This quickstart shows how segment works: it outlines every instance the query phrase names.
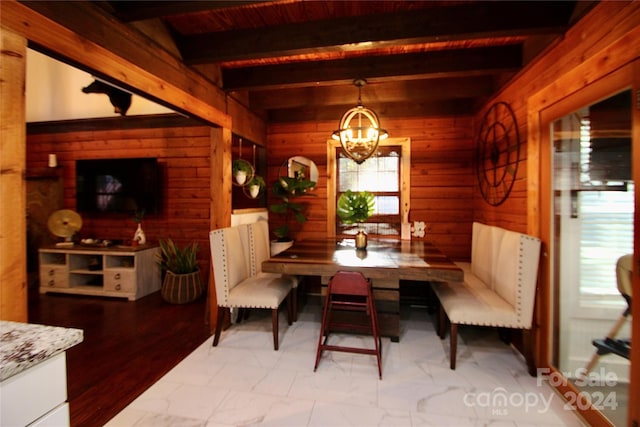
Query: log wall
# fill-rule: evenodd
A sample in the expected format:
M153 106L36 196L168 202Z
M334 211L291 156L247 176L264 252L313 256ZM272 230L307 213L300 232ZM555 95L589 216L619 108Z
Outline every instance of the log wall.
M160 166L162 178L162 204L161 213L156 215L146 215L142 223L147 239L152 244L161 239L171 238L181 246L194 240L200 245L199 258L203 278L208 275L210 264L208 234L210 225L211 127L196 125L158 128L95 130L73 130L61 133L27 133L27 169L47 167L48 153L55 153L62 172L64 187L64 208L75 209L75 160L84 159L139 157L157 157ZM131 240L136 227L132 216L125 214L82 214L83 226L79 234L83 238Z
M522 144L521 151L524 155L518 169L517 179L509 199L500 207L492 207L483 201L478 188L474 188L473 207L475 220L529 234L540 235L539 197L547 197L539 194L539 157L530 153L530 141L538 136L529 134L529 114L535 113L568 96L638 57L640 48L640 2L619 2L603 2L598 5L542 56L532 63L507 84L473 119L479 124L487 110L494 101L504 101L510 104L516 116ZM542 91L546 92L544 97L535 96ZM538 133L544 130L534 129ZM545 156L549 153L538 153Z
M473 215L471 207L475 177L473 169L473 131L471 117L444 117L384 119L383 125L392 137L411 138L411 198L410 221L426 221L426 235L423 239L431 241L453 259L464 260L470 258L470 232ZM319 170L319 180L316 191L317 197L305 198L308 207L308 221L296 229L295 237L299 239L326 236L328 227L327 218L327 142L338 123L337 119L331 122L313 122L289 124L270 124L267 131L268 169L269 183L277 178L280 166L288 157L299 155L307 157L315 162ZM279 220L271 216L272 227L280 224Z

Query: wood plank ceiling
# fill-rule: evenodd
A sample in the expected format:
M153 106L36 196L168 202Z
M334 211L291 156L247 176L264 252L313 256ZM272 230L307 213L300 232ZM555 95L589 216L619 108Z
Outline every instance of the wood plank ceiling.
M426 116L436 114L471 114L523 67L563 34L594 3L577 1L500 1L488 2L466 1L306 1L302 0L238 1L123 1L97 2L119 20L130 25L161 24L171 36L171 46L186 65L201 67L220 66L222 87L228 94L248 103L248 107L271 122L335 119L357 102L358 91L353 84L354 79L366 79L368 83L362 90L362 100L365 105L375 109L381 117Z

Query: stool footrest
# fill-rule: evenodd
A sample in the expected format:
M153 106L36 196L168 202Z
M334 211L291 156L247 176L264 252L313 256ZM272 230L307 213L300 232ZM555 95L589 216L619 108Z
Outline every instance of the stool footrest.
M321 350L336 351L355 353L373 355L377 355L377 351L374 349L369 349L353 347L344 346L328 345L321 345Z
M327 331L338 330L346 330L344 329L373 333L373 327L368 325L359 325L351 323L332 322L327 325Z

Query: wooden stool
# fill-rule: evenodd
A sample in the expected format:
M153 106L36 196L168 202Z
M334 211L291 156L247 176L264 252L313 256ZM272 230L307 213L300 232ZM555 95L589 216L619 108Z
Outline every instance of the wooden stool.
M329 281L323 312L321 328L318 343L314 373L317 369L323 350L375 355L377 358L378 369L380 379L382 378L381 361L381 339L379 334L377 318L370 280L366 279L361 273L339 271ZM343 331L358 331L371 333L374 339L375 349L341 346L327 344L331 329L339 329ZM333 320L333 309L344 311L356 311L366 313L369 321L369 325Z

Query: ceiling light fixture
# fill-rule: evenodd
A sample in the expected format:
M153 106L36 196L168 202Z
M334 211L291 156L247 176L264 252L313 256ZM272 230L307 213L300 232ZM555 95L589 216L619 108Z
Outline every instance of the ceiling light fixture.
M388 137L388 132L384 129L380 128L380 123L377 115L374 111L363 106L361 99L361 89L366 84L366 80L362 79L355 79L354 84L358 89L358 101L357 106L348 110L342 117L339 124L339 129L333 132L332 138L339 141L343 149L348 156L358 164L360 164L373 155L378 147L379 141Z

